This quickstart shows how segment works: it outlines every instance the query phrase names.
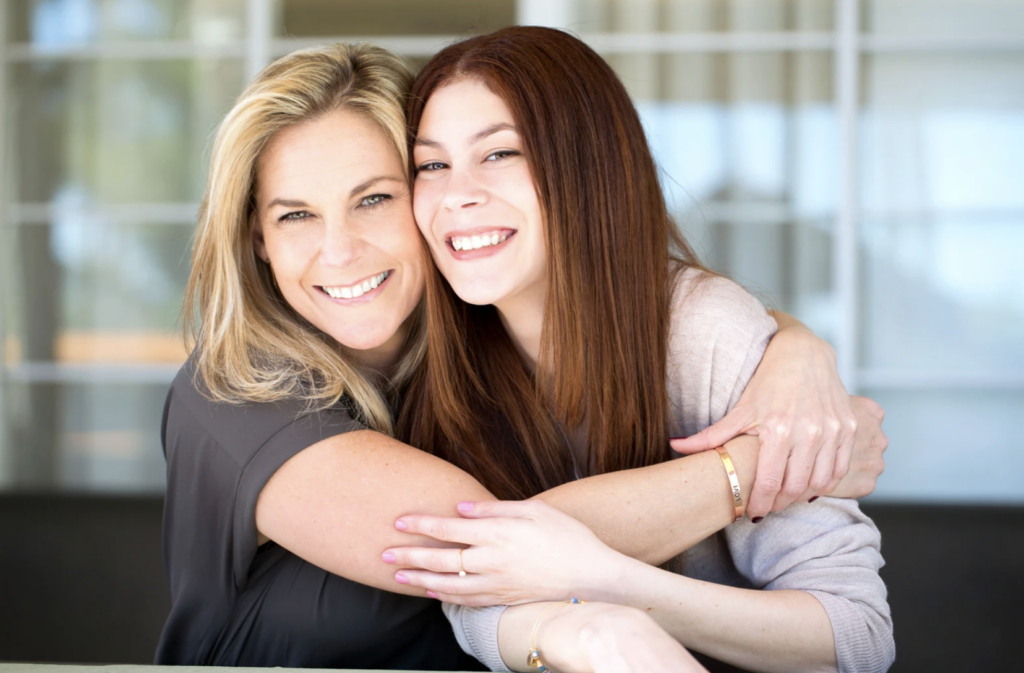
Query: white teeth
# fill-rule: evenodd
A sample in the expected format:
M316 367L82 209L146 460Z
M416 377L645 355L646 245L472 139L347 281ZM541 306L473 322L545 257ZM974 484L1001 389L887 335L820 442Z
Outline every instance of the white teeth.
M479 235L474 235L466 237L453 237L451 240L452 247L457 251L464 250L473 250L498 244L507 240L508 234L497 232L492 232Z
M359 283L351 286L337 286L333 287L321 286L324 292L333 298L349 299L361 296L376 288L386 280L390 276L390 271L385 271Z

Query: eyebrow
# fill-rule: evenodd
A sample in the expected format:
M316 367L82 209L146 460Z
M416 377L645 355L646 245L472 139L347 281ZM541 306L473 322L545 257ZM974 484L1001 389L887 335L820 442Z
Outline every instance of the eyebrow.
M374 177L356 186L350 191L349 196L353 197L371 187L375 184L382 181L392 181L404 183L404 179L388 175ZM309 203L299 200L280 198L275 198L266 207L268 210L276 206L281 206L291 208L300 208L309 207Z
M487 127L473 135L469 140L469 144L474 144L487 137L500 131L507 130L517 132L513 124L505 122L500 122ZM443 144L426 138L418 137L415 142L415 146L424 146L434 148L441 148Z

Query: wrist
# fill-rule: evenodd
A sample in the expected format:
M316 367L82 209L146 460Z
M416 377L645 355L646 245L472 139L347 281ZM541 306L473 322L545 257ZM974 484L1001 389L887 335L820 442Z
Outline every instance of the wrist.
M647 567L644 563L608 548L608 553L597 559L589 559L586 568L586 572L581 574L581 580L578 589L574 594L587 601L595 601L607 603L622 603L624 598L629 592L625 590L628 579L635 571L637 565Z

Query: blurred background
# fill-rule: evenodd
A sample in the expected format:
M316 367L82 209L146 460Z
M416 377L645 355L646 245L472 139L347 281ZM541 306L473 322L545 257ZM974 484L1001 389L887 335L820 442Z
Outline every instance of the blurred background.
M865 506L883 530L898 649L897 670L984 670L1010 662L1011 634L1024 627L1018 607L1024 593L1024 320L1024 0L6 0L0 12L0 533L0 660L149 662L168 603L158 544L164 469L158 430L166 388L185 356L178 333L178 314L188 269L188 253L213 130L249 78L278 55L325 41L374 41L420 64L451 40L518 23L562 27L582 37L613 64L640 108L677 221L707 263L744 284L770 304L797 316L834 344L848 389L877 399L887 411L888 468Z

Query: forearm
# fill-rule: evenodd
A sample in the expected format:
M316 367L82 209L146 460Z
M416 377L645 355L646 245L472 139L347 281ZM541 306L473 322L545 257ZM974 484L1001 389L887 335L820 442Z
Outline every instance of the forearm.
M770 672L837 671L834 637L830 620L822 604L808 592L795 590L766 591L736 588L693 579L648 566L623 557L616 569L601 585L587 592L590 598L635 607L649 615L670 634L687 647L746 670Z
M599 475L561 485L536 497L584 523L607 545L627 556L655 565L665 562L734 521L735 513L730 484L720 456L713 450L648 467ZM756 471L759 443L755 436L742 436L727 443L726 447L734 463L744 500L751 489Z

